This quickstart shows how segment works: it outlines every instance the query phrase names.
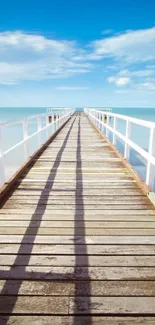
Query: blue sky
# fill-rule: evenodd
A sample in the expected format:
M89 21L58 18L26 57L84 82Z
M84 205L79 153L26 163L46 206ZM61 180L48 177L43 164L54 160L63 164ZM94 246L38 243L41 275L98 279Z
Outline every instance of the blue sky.
M155 1L151 0L82 0L67 1L61 0L54 1L48 0L34 0L20 1L6 0L1 2L0 9L0 106L74 106L133 107L155 107Z

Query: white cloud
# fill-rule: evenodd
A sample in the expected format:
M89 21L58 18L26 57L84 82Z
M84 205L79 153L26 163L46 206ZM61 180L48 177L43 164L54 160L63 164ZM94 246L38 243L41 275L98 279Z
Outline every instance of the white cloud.
M140 89L144 89L148 90L153 91L155 90L155 81L154 83L152 82L145 82L143 83L142 83L138 85Z
M49 39L43 36L30 34L26 34L22 32L7 32L3 33L0 33L0 84L14 84L24 80L41 80L53 78L66 77L76 74L88 73L92 68L92 64L88 62L76 62L76 56L84 52L82 51L74 41L64 41Z
M91 44L93 51L93 55L92 57L100 59L104 57L109 57L121 60L127 63L139 62L145 62L150 61L155 59L155 27L151 27L153 28L140 30L131 31L127 31L119 35L114 36L94 41Z
M76 86L78 87L70 86L59 86L61 87L56 87L57 90L87 90L90 88L88 87L84 87L78 86L80 87Z
M131 81L129 77L116 77L112 76L108 78L108 82L110 83L114 83L117 85L115 86L121 87L126 85L130 83L130 81Z
M121 34L113 36L107 35L113 31L107 30L102 33L106 36L99 40L94 41L82 47L78 45L76 41L58 40L35 34L25 33L21 31L9 32L0 32L0 84L5 84L12 85L27 80L42 80L56 78L67 78L73 75L80 74L84 74L89 72L96 67L103 68L105 73L110 69L114 71L120 71L114 76L109 76L108 81L115 84L120 87L128 84L132 82L137 78L142 78L141 83L152 83L145 78L151 78L155 76L155 27L143 30L129 30ZM140 64L147 67L137 69Z
M149 69L137 70L133 70L123 69L125 70L121 70L118 74L121 76L139 77L147 77L151 76L155 74L155 71L152 69L153 70Z

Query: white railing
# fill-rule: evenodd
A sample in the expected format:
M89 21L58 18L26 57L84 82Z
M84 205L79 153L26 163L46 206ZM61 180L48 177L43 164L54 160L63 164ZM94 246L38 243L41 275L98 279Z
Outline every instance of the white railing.
M112 112L112 108L102 108L104 107L97 108L87 107L87 110L95 110L100 111L98 110L102 109L102 111L111 113Z
M26 161L30 158L30 140L36 136L37 136L38 140L37 145L37 150L58 130L70 117L75 111L74 109L68 108L67 109L56 111L53 115L51 114L43 114L31 116L25 119L20 121L18 119L17 121L1 123L0 126L0 187L4 184L6 180L5 173L5 159L9 153L13 153L15 149L19 147L24 146L25 160ZM2 135L2 129L12 126L16 126L14 125L22 125L23 127L23 135L22 140L10 148L6 150L3 150ZM36 120L37 124L37 131L29 135L28 129L29 125L29 121L33 119ZM41 141L41 136L42 132L46 132L46 139L43 144ZM42 127L41 119L43 118L44 117L46 122L44 127ZM35 151L31 154L33 154L36 150L33 150Z
M65 112L70 108L58 108L60 107L56 108L52 107L53 108L47 108L46 111L47 114L52 115L56 112L57 112L57 113L61 111L62 112L65 114Z
M109 131L112 132L112 141L113 145L116 145L116 139L118 138L122 140L125 144L124 153L124 157L129 161L130 152L130 148L134 149L139 155L145 159L147 164L146 168L146 178L145 180L146 184L153 188L155 184L155 123L130 117L128 116L101 111L95 109L91 109L85 108L84 110L86 115L88 115L88 117L102 133L105 126L106 131L105 134L108 139ZM131 125L133 124L145 127L149 129L150 134L149 135L149 143L148 152L134 142L130 139L131 135ZM118 120L123 120L126 124L126 131L124 135L120 132L117 125ZM113 118L113 126L109 119Z

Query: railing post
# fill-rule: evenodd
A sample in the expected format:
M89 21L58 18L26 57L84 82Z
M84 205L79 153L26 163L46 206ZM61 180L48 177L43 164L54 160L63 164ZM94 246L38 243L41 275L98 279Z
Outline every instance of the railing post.
M56 111L56 131L58 128L58 113Z
M27 160L29 157L29 148L28 133L28 119L25 119L23 123L23 137L25 141L24 145L25 159Z
M102 131L102 123L101 125L102 119L102 113L100 111L100 131Z
M100 112L98 112L98 127L100 131Z
M146 181L146 184L150 186L151 187L153 187L155 179L155 165L154 167L151 163L151 156L155 156L155 128L152 127L150 130L149 148L149 152L148 150L149 155L149 159L147 163Z
M127 142L130 137L131 131L131 122L130 124L129 120L127 120L126 125L126 139L125 146L124 155L125 159L129 160L130 152L130 147Z
M5 174L4 159L2 145L2 140L1 127L0 129L0 188L5 182Z
M58 130L60 126L60 112L58 112Z
M49 124L49 117L50 116L46 115L46 137L48 140L49 136L49 126L48 128Z
M109 135L109 130L110 129L106 128L106 136L108 139ZM107 122L106 123L108 127L109 124L109 115L107 115Z
M116 145L116 136L115 132L117 128L117 119L114 115L113 129L113 145Z
M104 124L103 126L104 120L104 114L102 112L102 133L104 133Z
M39 114L37 117L38 131L38 142L39 148L41 145L41 131L40 133L41 127L41 118Z

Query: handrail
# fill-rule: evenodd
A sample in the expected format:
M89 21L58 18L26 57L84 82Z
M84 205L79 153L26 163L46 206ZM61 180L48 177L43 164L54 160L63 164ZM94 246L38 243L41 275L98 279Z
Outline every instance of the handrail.
M107 128L106 129L106 136L108 139L109 131L112 132L113 138L112 143L116 146L116 137L120 138L124 142L125 146L124 153L124 158L129 160L130 152L130 148L134 149L134 150L144 158L145 158L147 162L147 166L145 182L149 187L153 189L155 182L155 171L154 173L155 167L155 123L143 120L137 119L132 117L119 114L111 113L104 111L100 111L95 109L91 109L85 108L84 111L88 117L95 125L99 130L103 132L103 127ZM149 148L148 152L134 142L134 141L130 140L131 130L131 124L134 124L148 128L149 128L150 132L149 139ZM118 129L117 126L117 121L120 119L126 122L126 131L124 136ZM110 118L113 117L113 127L110 123ZM106 117L106 120L103 119Z
M23 120L12 121L6 122L0 124L0 187L4 184L6 179L5 174L5 157L11 152L12 152L19 147L23 145L24 145L25 161L30 157L29 153L30 149L29 140L38 135L38 141L37 150L38 148L38 151L42 144L41 142L41 138L40 136L43 131L46 131L46 141L57 131L62 127L62 126L70 117L75 111L74 109L70 108L64 110L60 110L49 116L49 114L43 114L30 116ZM10 148L4 151L2 147L2 129L14 125L18 125L16 124L21 124L23 127L23 139ZM28 133L29 121L34 118L37 122L37 131L36 131L30 135ZM42 116L46 118L46 126L42 127L41 124L41 120ZM51 127L52 131L49 131Z

